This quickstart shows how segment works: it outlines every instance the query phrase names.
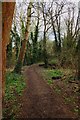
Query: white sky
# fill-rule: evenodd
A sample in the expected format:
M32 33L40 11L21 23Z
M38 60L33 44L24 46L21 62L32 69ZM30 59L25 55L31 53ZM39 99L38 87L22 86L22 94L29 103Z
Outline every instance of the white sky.
M67 0L73 2L78 3L80 0Z
M49 2L53 0L31 0L34 2L40 1L43 2L41 1ZM78 3L80 0L66 0L68 1ZM25 1L28 2L30 0L15 0L19 2Z
M72 2L76 4L76 13L78 12L77 5L78 7L78 3L80 0L66 0L67 1ZM54 1L52 0L32 0L33 2L42 1L40 2L44 1L47 2ZM16 2L25 2L23 1L28 2L30 1L30 0L16 0ZM54 40L52 39L54 39L54 35L52 35L54 34L50 35L50 39ZM25 9L25 6L24 7ZM78 14L76 14L76 15L77 15ZM41 34L42 34L42 33L41 32ZM64 0L64 1L65 1L65 0Z

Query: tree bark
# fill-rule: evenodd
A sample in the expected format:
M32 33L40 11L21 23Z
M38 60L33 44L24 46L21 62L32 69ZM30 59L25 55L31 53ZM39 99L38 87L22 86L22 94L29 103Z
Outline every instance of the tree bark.
M15 2L3 2L2 5L2 96L4 96L5 90L5 78L6 64L6 47L9 42L10 29L11 29L12 22L14 10L15 4Z
M48 60L46 47L46 31L47 27L46 20L47 16L46 16L44 8L44 4L42 4L43 13L44 25L44 30L43 43L43 51L44 63L45 64L44 67L47 68L48 66Z
M54 24L54 22L52 16L51 17L51 22L52 26L55 39L56 52L58 51L58 43L56 31Z
M59 14L58 26L58 34L59 46L59 52L61 52L61 35L60 32L61 34L60 29L60 23L61 23L60 19L60 15Z
M30 2L27 10L27 21L25 34L24 39L22 42L22 44L19 55L16 66L15 65L14 72L17 73L21 73L21 70L23 63L26 50L26 45L28 40L29 34L30 25L31 19L31 14L32 2Z

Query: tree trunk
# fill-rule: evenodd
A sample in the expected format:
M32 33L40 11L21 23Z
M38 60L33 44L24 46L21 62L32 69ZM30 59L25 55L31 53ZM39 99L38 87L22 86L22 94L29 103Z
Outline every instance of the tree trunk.
M58 27L58 33L59 45L59 52L61 52L61 39L60 28L60 24L61 20L60 22L60 17L59 15Z
M2 12L1 14L2 10L2 2L0 2L0 120L2 119Z
M79 34L78 43L78 74L77 77L78 75L78 80L80 80L80 36Z
M44 59L43 57L44 61L44 65L45 63L44 67L47 68L48 66L48 60L46 47L46 30L47 24L46 23L46 19L47 15L46 17L44 10L44 5L42 3L43 13L44 25L44 34L43 38L44 36L43 41L43 55Z
M27 11L27 21L25 34L24 39L22 42L22 44L19 55L17 63L14 69L14 72L19 73L21 73L21 70L23 63L26 50L26 46L28 39L30 26L31 16L31 15L32 1L31 3L30 1Z
M44 29L44 34L43 47L43 56L44 54L43 58L44 56L44 60L45 66L43 67L47 68L48 66L48 60L46 47L46 33Z
M35 35L33 39L33 63L36 63L38 59L38 41L37 43L38 39L38 35L39 31L38 29L39 25L39 18L38 16L37 26L36 24L35 31Z
M58 51L58 43L57 36L54 24L53 18L51 16L51 22L52 26L55 39L56 52Z
M4 90L5 82L5 78L6 64L6 47L9 42L10 29L11 29L12 22L14 10L15 4L15 2L3 2L2 5L2 63L3 61L2 66L2 95L4 96L5 91Z

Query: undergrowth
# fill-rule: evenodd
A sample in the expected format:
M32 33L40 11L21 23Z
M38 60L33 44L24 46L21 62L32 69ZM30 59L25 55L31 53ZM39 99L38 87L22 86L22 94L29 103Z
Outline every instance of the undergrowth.
M55 69L57 70L52 70L48 69L44 71L47 76L51 79L52 77L56 77L61 76L62 78L63 74L60 70Z
M24 77L21 75L15 73L7 72L6 75L6 81L5 94L5 100L15 99L13 98L15 97L14 95L16 92L17 95L21 95L22 91L23 90L25 86Z
M18 97L22 95L22 92L26 86L26 84L24 80L24 77L22 75L14 73L11 73L9 70L6 74L5 90L4 104L3 113L3 119L8 118L11 120L15 119L15 114L19 108L20 104L19 105Z

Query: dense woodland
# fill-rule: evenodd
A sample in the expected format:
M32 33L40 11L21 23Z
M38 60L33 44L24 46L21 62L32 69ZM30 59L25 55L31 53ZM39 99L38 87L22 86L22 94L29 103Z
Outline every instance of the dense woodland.
M80 12L76 3L70 2L66 0L61 0L57 1L55 0L51 2L16 2L13 18L11 30L10 31L9 42L6 48L6 71L10 71L8 72L10 73L7 72L7 80L10 79L15 79L12 75L12 74L16 76L17 81L20 76L20 82L23 78L22 77L22 70L25 66L38 65L46 70L50 69L52 73L53 72L56 71L60 74L58 75L53 75L49 72L51 75L52 79L61 79L61 74L59 70L63 70L63 73L66 69L67 73L69 70L70 72L67 76L70 83L76 82L76 81L80 80L80 27L80 21ZM8 97L4 99L9 99L9 95L7 92L6 96L8 96ZM17 86L15 82L15 84L18 91L18 85ZM9 85L8 83L7 87L8 89ZM48 82L51 83L50 79ZM23 82L23 87L25 86ZM21 90L17 92L19 92L20 94ZM4 84L7 84L8 80L7 82Z
M76 72L75 76L79 79L80 75L79 54L80 52L79 47L80 49L79 42L79 11L77 14L77 6L73 3L65 1L60 1L58 2L54 1L50 3L42 2L44 3L28 3L30 4L23 2L25 3L17 3L15 10L12 27L10 34L10 42L7 47L7 67L15 66L14 71L15 72L21 72L22 65L30 65L35 63L44 62L44 67L46 67L47 69L50 60L56 58L58 61L59 66L64 67L70 67L70 68L75 70Z

